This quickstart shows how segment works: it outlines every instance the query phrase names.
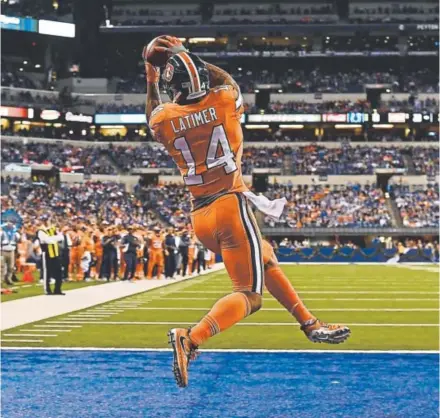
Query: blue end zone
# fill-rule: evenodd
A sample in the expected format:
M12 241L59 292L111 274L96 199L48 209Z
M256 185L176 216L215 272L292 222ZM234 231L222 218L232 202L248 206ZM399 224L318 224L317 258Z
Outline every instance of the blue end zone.
M128 417L163 418L196 417L210 418L243 417L261 418L274 417L376 417L438 417L439 403L439 359L437 354L285 353L219 353L205 352L191 367L189 389L177 389L171 371L171 352L32 351L6 351L2 352L2 417L101 418Z

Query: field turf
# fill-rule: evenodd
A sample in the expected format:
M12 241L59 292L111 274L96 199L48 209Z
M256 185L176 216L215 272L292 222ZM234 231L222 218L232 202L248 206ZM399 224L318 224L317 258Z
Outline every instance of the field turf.
M296 349L387 350L439 350L439 284L437 267L433 266L404 267L377 265L283 265L284 270L307 305L323 321L348 324L352 330L352 335L348 342L339 346L315 345L306 339L293 318L265 290L263 310L245 319L242 323L211 339L204 348L251 349ZM180 326L189 327L204 315L217 299L232 289L226 272L222 271L83 310L5 331L2 337L2 346L62 347L167 348L167 332L169 328Z

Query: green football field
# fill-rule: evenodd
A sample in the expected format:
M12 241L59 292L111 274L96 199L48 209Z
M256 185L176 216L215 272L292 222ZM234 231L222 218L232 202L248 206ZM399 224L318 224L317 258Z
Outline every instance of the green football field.
M352 330L352 335L346 343L337 346L315 345L306 339L293 318L265 290L263 310L247 318L238 325L211 339L204 347L208 348L251 349L333 349L362 350L439 350L439 283L438 268L434 266L405 267L377 265L283 265L284 270L307 305L323 321L347 324ZM5 331L2 336L2 346L156 348L167 347L167 331L173 327L189 327L204 315L218 298L230 292L231 288L229 279L225 271L221 271L90 308Z

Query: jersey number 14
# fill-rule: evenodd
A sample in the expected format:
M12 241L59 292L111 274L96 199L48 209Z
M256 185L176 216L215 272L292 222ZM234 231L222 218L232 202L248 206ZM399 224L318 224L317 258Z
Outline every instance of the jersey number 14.
M237 167L234 159L235 157L230 147L223 125L218 125L213 129L209 144L206 160L205 162L208 170L217 167L224 167L225 172L229 174L237 170ZM196 165L193 156L190 151L188 143L183 136L176 139L174 143L175 148L180 151L187 165L188 173L183 177L186 185L198 185L203 184L203 180L202 176L196 174ZM217 152L219 145L223 155L217 158Z

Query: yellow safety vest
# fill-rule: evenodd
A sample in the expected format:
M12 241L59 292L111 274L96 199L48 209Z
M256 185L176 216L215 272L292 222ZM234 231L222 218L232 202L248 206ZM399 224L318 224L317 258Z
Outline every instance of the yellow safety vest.
M48 244L48 254L50 258L54 258L59 256L59 244L57 243L53 244ZM56 231L55 227L51 227L47 229L46 232L49 236L54 236L56 235Z

